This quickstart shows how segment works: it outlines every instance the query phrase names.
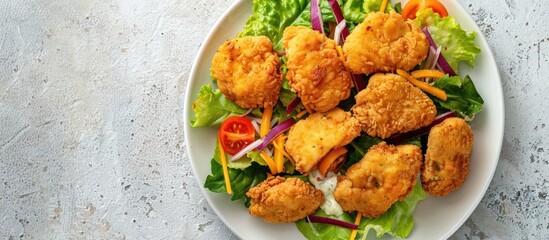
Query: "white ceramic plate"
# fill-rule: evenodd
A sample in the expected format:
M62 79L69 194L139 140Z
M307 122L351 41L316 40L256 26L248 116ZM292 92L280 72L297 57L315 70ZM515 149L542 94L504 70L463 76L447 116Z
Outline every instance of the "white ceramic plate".
M472 69L462 64L459 70L461 76L470 75L485 103L483 111L479 113L471 124L474 131L475 140L471 161L469 177L462 187L446 197L429 197L425 200L419 202L414 214L416 224L408 239L445 239L452 235L470 215L479 203L490 183L498 162L502 142L504 125L504 112L502 88L499 73L493 56L485 39L482 35L478 27L467 13L454 0L443 1L450 14L455 17L464 29L477 32L476 42L482 50L481 54L477 56L475 68ZM226 40L234 38L243 28L247 19L252 13L252 1L240 0L235 3L221 18L212 30L202 45L191 71L185 94L180 101L184 108L183 115L183 122L188 155L199 185L203 186L206 177L210 172L210 164L216 139L216 128L193 128L188 124L194 115L191 105L195 99L202 85L211 82L209 73L212 60L217 48ZM202 189L207 200L222 221L237 235L243 239L302 239L303 237L294 224L268 224L258 218L250 216L242 202L231 202L228 194L213 193L206 189Z

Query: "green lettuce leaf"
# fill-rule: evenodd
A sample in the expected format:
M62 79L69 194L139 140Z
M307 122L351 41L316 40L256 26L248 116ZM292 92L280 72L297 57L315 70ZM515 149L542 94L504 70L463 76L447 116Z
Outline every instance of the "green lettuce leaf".
M381 140L383 139L372 137L366 134L362 134L359 138L357 138L348 145L347 147L349 154L349 158L345 164L344 165L343 169L347 169L354 164L360 161L370 148L375 145L383 141Z
M376 218L362 218L357 233L357 239L365 239L370 229L374 229L378 238L387 233L396 238L406 238L413 228L414 224L413 213L416 206L419 201L425 199L426 195L420 184L419 180L415 185L412 193L407 196L404 200L395 202L388 211Z
M244 114L248 110L238 106L237 104L227 99L222 92L218 89L213 90L210 84L204 84L201 88L197 99L192 103L192 108L195 113L195 119L190 121L191 127L215 126L219 126L227 118L231 116Z
M357 231L356 239L366 239L370 229L374 229L378 238L386 234L390 235L397 238L406 238L413 228L414 224L413 213L416 206L419 201L425 199L426 195L419 181L415 185L413 191L403 200L395 202L388 211L376 218L362 218ZM304 218L295 223L299 231L308 239L349 239L351 231L352 230L333 225L313 223L309 224ZM328 215L320 208L315 215L339 219L348 222L354 222L356 214L350 214L345 212L339 216Z
M253 164L247 168L243 169L238 169L228 168L230 182L233 193L231 200L234 201L245 198L246 196L246 192L252 187L258 184L267 178L266 173L267 169L264 167L257 164ZM215 159L211 159L211 175L208 175L205 182L204 187L208 189L213 192L220 193L226 192L226 188L223 174L222 165L218 163Z
M474 67L475 56L481 52L480 48L475 43L475 32L467 33L456 21L454 17L450 16L442 18L436 13L433 12L432 9L428 8L417 12L416 23L422 28L427 27L435 43L442 48L442 54L449 64L455 71L457 74L460 61L464 61L472 67Z
M312 223L307 222L304 218L300 220L296 221L296 225L299 231L308 239L315 239L338 240L348 240L351 233L350 229L328 224ZM354 222L354 218L349 214L344 212L341 216L335 216L325 213L321 208L314 215L335 218L348 222ZM310 227L313 226L313 228Z
M437 104L444 108L454 111L463 117L470 119L474 118L475 114L482 110L484 101L477 91L473 82L468 75L463 79L458 76L450 77L447 75L434 82L434 86L439 88L445 91L448 97L446 101L433 97L432 98Z

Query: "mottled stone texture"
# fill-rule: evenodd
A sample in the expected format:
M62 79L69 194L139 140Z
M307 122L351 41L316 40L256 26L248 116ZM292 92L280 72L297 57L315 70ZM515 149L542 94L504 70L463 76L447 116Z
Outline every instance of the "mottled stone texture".
M139 238L162 239L237 239L215 215L204 199L188 162L183 136L178 98L184 91L191 65L200 45L215 22L235 0L210 1L202 0L159 1L41 1L0 1L0 207L0 239L135 239ZM549 93L549 6L543 1L498 0L494 1L459 0L480 27L494 53L502 77L506 108L506 125L502 153L493 181L484 198L470 218L451 239L542 239L549 235L548 202L549 183L546 178L549 167L547 151Z

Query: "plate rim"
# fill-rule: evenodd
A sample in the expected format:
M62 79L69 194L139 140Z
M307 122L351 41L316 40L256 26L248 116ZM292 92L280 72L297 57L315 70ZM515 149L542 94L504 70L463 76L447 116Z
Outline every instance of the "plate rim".
M192 106L191 102L193 101L195 96L191 93L193 81L193 76L197 75L199 62L203 61L204 55L207 46L214 40L212 36L222 27L222 22L229 18L229 16L245 2L245 0L235 0L230 6L215 23L202 42L200 47L192 63L184 94L180 98L179 103L183 110L181 113L183 115L184 137L186 149L186 154L189 160L195 178L202 193L218 218L222 220L223 224L229 228L233 234L237 235L240 239L247 239L241 232L234 228L229 222L218 206L212 203L213 201L209 195L208 191L199 180L197 167L194 160L192 160L190 151L191 147L189 141L190 138L189 133L191 128L190 123L190 114L186 114ZM497 86L492 87L498 89L499 100L498 109L501 121L499 136L495 136L496 141L493 143L498 143L497 148L496 160L490 165L491 169L489 173L489 180L482 188L479 194L468 208L465 213L441 239L446 239L453 235L465 222L469 218L485 195L493 180L493 177L500 159L504 135L505 121L505 105L501 75L493 53L485 37L476 22L472 18L470 13L464 9L462 5L455 1L451 1L460 8L460 11L464 13L465 21L472 23L469 30L475 31L476 42L482 44L481 49L487 57L489 62L495 67L495 75ZM395 2L406 2L397 0Z

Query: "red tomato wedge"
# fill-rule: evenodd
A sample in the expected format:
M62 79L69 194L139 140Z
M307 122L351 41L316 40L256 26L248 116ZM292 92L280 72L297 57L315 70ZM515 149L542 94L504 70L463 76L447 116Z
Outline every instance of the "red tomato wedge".
M416 12L422 10L422 9L431 8L434 12L439 14L441 16L439 17L444 17L448 16L448 12L444 5L440 2L437 0L410 0L405 6L402 11L402 17L405 19L412 19L416 18Z
M226 153L233 155L237 153L245 147L254 141L254 137L255 131L253 126L250 120L244 117L237 116L233 116L226 119L221 125L218 133L218 137L220 141L221 146Z

